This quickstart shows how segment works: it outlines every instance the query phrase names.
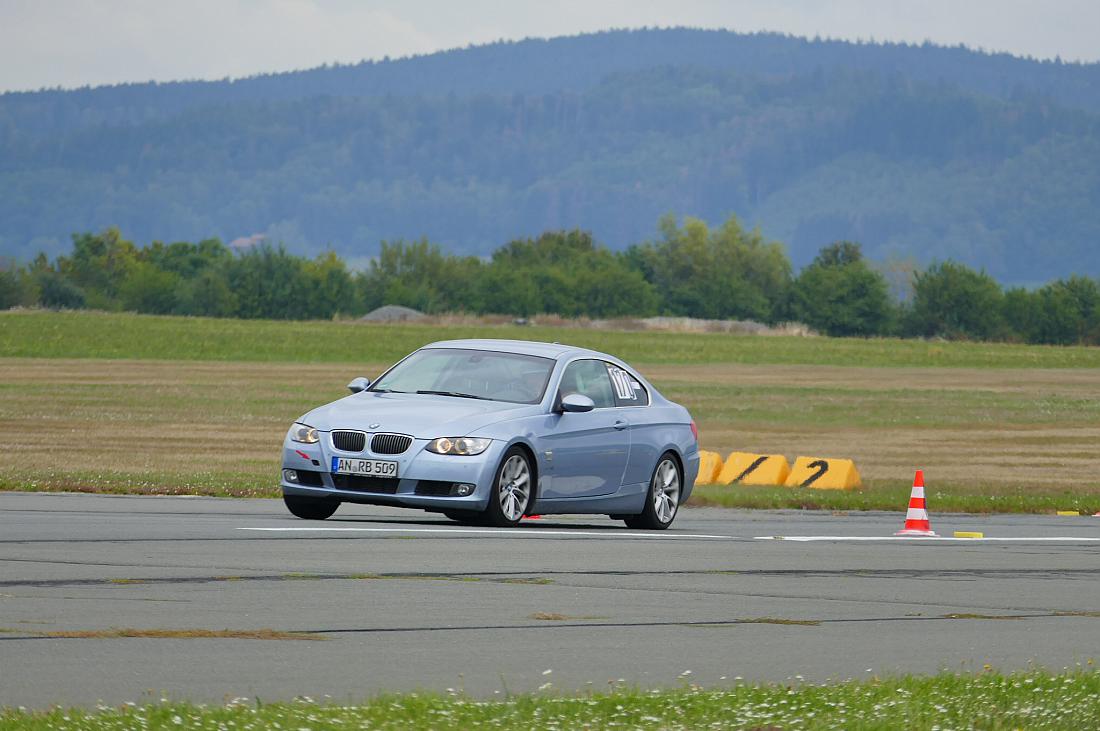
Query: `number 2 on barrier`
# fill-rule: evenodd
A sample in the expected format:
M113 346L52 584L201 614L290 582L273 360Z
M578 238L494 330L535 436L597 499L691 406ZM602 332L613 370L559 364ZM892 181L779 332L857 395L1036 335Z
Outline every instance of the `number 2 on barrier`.
M808 487L810 486L827 472L829 468L829 463L825 460L815 460L808 465L809 468L816 468L818 471L811 475L800 484L799 487Z

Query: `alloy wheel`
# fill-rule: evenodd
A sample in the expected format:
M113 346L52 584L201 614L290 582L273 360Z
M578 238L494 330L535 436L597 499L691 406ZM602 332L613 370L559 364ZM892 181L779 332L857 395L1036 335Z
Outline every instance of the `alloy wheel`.
M671 459L663 459L654 473L652 489L654 514L662 524L671 522L676 512L680 495L680 479L678 469Z
M499 498L501 511L506 519L510 521L516 521L523 517L529 502L530 494L530 468L525 458L518 454L514 454L505 461L500 474Z

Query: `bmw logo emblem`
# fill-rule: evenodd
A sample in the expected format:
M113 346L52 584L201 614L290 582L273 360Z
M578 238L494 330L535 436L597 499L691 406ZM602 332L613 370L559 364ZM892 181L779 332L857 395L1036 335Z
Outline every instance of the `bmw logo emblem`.
M373 429L374 429L380 426L380 423L373 423L368 425L368 428Z

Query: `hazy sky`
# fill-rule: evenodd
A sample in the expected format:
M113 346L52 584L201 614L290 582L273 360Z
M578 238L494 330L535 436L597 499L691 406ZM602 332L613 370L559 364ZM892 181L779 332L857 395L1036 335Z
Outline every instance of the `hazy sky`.
M0 90L136 81L236 77L260 72L306 68L333 61L352 62L368 58L394 57L503 39L570 34L610 28L684 25L745 31L774 30L798 35L955 44L1045 58L1100 61L1100 0L541 0L0 0Z

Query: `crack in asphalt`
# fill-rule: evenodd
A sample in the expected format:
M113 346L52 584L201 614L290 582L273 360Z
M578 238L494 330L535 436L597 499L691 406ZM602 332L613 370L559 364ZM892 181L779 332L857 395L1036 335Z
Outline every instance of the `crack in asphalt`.
M490 582L519 578L531 579L534 584L540 578L563 576L583 577L688 576L774 578L852 578L942 580L1009 579L1100 579L1100 569L996 569L974 568L970 569L738 569L608 570L473 571L469 572L368 572L346 573L290 573L231 576L224 575L179 577L156 577L65 579L34 579L0 580L0 587L48 587L135 584L190 584L232 581L239 582L263 582L296 580L447 579L458 581L483 580ZM596 588L636 588L632 587L591 587Z
M810 628L825 625L838 625L907 622L947 622L1046 619L1076 619L1094 617L1093 613L1043 612L1039 613L1003 615L981 615L951 614L932 616L909 616L819 619L755 618L740 618L709 620L662 620L627 622L545 622L522 624L497 624L450 626L339 628L323 628L284 630L288 634L319 635L385 634L517 630L598 629L627 629L660 627L711 628L747 625L764 625L801 628ZM126 637L112 638L60 637L37 634L0 634L0 641L97 639L135 639ZM186 639L206 639L202 638L181 638Z
M836 603L869 604L892 606L953 608L990 611L1036 612L1052 611L1047 607L950 603L912 599L884 599L839 597L815 594L732 591L714 591L692 588L599 585L531 577L529 572L499 572L497 576L485 574L464 575L449 573L333 574L327 575L305 574L285 574L254 576L221 575L209 577L185 577L139 580L97 579L71 580L51 580L58 583L44 585L41 581L33 586L46 589L63 587L77 581L93 586L112 586L262 581L363 580L443 580L461 583L483 581L495 584L553 585L562 588L620 592L675 593L710 597L794 600ZM0 598L61 598L73 600L106 601L112 597L0 594ZM737 572L702 570L690 573L729 575ZM175 600L165 599L160 601L190 602L192 600ZM624 574L628 572L587 572ZM642 575L661 572L634 572Z
M369 634L392 633L467 631L488 631L518 629L532 630L536 629L583 628L618 628L622 629L660 627L717 627L747 625L770 625L803 628L825 625L861 624L885 622L960 621L972 621L1013 619L1080 618L1087 615L1053 612L977 617L957 615L881 617L786 620L782 618L741 618L710 620L660 620L629 622L541 622L537 624L501 624L495 625L368 628L339 628L300 630L318 634Z

